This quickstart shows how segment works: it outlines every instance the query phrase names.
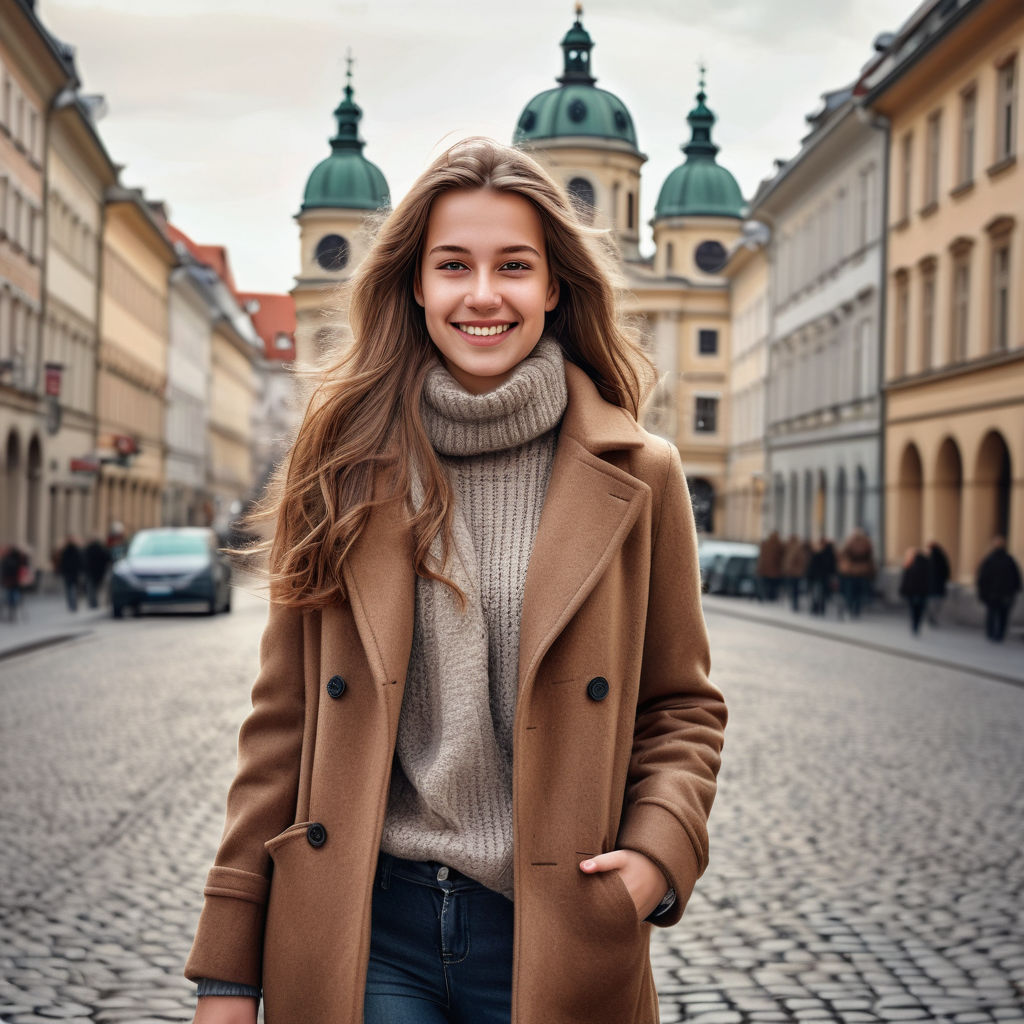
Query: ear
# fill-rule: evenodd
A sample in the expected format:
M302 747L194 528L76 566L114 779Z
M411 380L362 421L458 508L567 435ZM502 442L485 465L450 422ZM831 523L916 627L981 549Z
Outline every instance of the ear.
M555 308L558 302L560 294L560 284L557 278L553 275L549 275L549 285L545 305L545 311L550 312Z
M414 298L417 304L422 307L424 306L423 294L419 267L417 267L414 275L413 286L413 292Z

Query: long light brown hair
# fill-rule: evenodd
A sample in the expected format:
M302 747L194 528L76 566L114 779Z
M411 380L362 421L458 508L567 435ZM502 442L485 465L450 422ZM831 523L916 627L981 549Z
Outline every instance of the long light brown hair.
M546 318L545 335L559 341L566 358L585 370L606 399L636 416L655 376L619 309L617 260L605 234L581 225L565 192L532 156L486 139L472 138L452 146L428 167L395 210L385 219L350 288L349 319L353 339L314 390L287 463L282 466L258 517L277 524L269 547L271 584L276 600L298 606L321 606L345 596L342 567L374 507L399 500L409 508L416 573L455 586L442 575L451 540L452 491L421 422L419 407L424 376L437 355L413 292L433 200L449 190L486 188L521 195L537 209L543 225L549 271L560 284L559 302ZM416 511L409 506L410 472L415 465L425 497ZM428 555L436 537L441 537L441 565Z

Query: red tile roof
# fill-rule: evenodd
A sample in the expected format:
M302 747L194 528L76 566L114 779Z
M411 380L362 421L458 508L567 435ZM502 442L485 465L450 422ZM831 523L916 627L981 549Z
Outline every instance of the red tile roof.
M175 242L181 241L196 259L213 269L237 298L239 295L229 262L226 247L219 245L202 245L195 242L181 230L168 222L167 229L171 240Z
M239 299L250 311L250 315L257 332L263 340L266 359L284 361L291 361L295 359L295 341L296 319L294 300L289 294L245 292L238 295ZM278 346L278 338L287 339L289 345ZM251 308L257 304L259 308Z

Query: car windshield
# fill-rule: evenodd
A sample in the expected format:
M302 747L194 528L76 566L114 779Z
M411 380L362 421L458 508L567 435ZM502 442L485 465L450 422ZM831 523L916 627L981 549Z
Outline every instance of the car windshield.
M137 535L130 544L129 553L133 556L194 555L201 555L207 552L207 539L203 534L163 533L148 533L144 532Z

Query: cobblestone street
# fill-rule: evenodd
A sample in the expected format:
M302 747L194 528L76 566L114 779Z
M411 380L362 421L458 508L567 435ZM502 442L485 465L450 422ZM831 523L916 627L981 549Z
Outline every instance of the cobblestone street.
M811 1021L1023 1024L1024 1010L1024 687L734 617L716 608L708 610L716 678L732 710L719 800L712 818L712 863L678 928L654 934L654 951L664 1024ZM127 621L97 620L85 636L0 661L0 811L4 843L0 866L0 1022L15 1024L61 1019L106 1023L190 1020L195 995L180 974L198 912L204 876L218 840L239 722L246 708L265 608L260 599L238 592L231 616L156 616Z

